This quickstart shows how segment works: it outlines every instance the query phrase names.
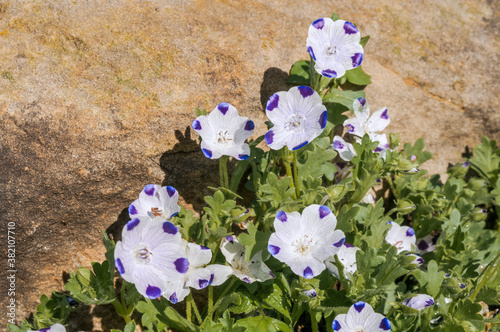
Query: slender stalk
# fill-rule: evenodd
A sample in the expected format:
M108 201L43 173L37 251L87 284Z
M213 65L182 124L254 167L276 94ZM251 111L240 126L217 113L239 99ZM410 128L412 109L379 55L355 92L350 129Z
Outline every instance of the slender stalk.
M187 299L186 302L186 318L191 324L192 320L192 295L190 298L189 295ZM188 294L190 295L192 294Z
M287 174L291 179L290 187L293 188L295 188L294 181L294 179L291 167L289 160L289 151L287 147L284 147L282 150L282 158L286 168ZM297 198L296 191L293 195L293 198L295 199Z
M223 187L227 189L229 189L229 178L228 174L227 167L228 156L221 156L219 159L219 171L221 187Z
M297 154L298 154L296 150L294 151L293 152L293 171L295 183L295 189L296 197L299 198L300 198L300 186L299 188L300 182L298 176L298 171Z
M313 332L318 332L318 323L316 319L315 313L311 310L309 313L311 318L311 327Z
M196 303L193 298L191 293L188 295L187 304L190 303L190 305L192 308L195 314L195 316L199 324L203 323L202 322L202 319L198 309Z
M234 276L230 283L224 290L222 294L221 294L212 310L208 312L207 317L204 319L210 318L208 319L212 319L213 314L215 311L219 306L224 298L231 289L238 279L235 277ZM216 319L218 318L217 316Z
M391 190L393 194L396 199L400 199L399 198L398 192L397 192L392 180L392 175L390 174L389 173L386 177L386 179L389 184Z
M213 311L213 292L214 294L213 286L209 285L208 288L208 306L207 310L208 314L207 313L207 318L210 316Z

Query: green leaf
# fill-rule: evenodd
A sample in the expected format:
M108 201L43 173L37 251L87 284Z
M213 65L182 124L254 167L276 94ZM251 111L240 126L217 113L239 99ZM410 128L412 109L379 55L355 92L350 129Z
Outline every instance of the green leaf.
M346 75L347 81L348 81L353 84L361 86L365 86L371 84L371 76L366 73L362 68L362 66L358 66L358 67L346 71Z
M355 218L359 211L360 211L360 207L358 206L354 206L350 209L346 206L348 205L343 205L341 209L337 214L337 224L336 229L340 229L341 230L346 234L352 232L354 228Z
M369 34L368 36L365 36L361 38L360 43L362 47L363 45L363 49L365 47L367 43L370 38Z
M298 171L300 184L301 183L306 180L306 176L309 176L315 179L325 177L329 180L333 180L337 168L331 162L336 155L335 151L327 148L330 144L330 139L327 137L319 137L314 142L316 143L310 145L298 160Z
M347 107L353 112L353 103L356 99L365 97L365 93L362 91L352 91L348 90L346 91L340 90L332 90L323 97L323 102L326 103L328 102L333 103L338 103L343 105Z
M428 294L434 297L437 295L441 286L445 276L445 272L441 271L438 271L438 264L433 260L428 263L427 273L421 270L416 270L414 273L415 278L416 278L424 291L424 293Z
M337 13L332 13L332 16L331 17L333 21L339 20L340 19L339 15L335 14Z
M241 244L245 246L245 261L249 261L257 252L267 250L268 241L270 237L272 232L268 229L264 232L262 231L258 231L254 224L251 222L247 222L247 229L248 233L242 233L237 237Z
M147 326L156 321L158 330L163 330L166 326L181 331L186 331L197 332L198 328L192 323L187 320L175 310L171 307L166 299L162 298L160 301L156 300L145 299L145 301L140 301L136 307L137 311L143 314L142 321L143 325Z
M285 323L276 319L270 317L264 316L258 316L256 317L250 317L242 319L237 321L235 325L237 327L245 327L250 331L269 332L288 331L291 329Z
M464 300L459 300L453 315L454 318L463 323L465 321L470 323L476 329L480 331L484 329L484 317L478 312L482 309L481 304L472 302L469 298Z
M136 324L134 320L133 320L129 322L125 327L123 332L134 332L136 328Z
M310 81L310 77L309 73L310 67L310 61L306 60L302 60L295 62L292 66L289 73L289 77L287 81L287 83L291 84L304 85L309 85Z
M478 145L473 151L473 157L469 160L473 169L475 170L483 177L493 184L497 181L500 170L500 150L497 146L497 142L494 140L489 140L485 135L482 139L482 144Z
M273 289L272 293L262 299L262 301L280 313L286 318L288 323L291 323L291 318L290 313L291 307L291 303L287 296L283 292L281 288L276 284L272 284Z

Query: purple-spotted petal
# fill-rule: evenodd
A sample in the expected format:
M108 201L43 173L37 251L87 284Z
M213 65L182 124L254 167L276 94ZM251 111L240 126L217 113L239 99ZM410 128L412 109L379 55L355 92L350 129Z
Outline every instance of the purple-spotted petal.
M268 250L273 256L278 254L280 252L280 248L278 246L272 245L268 245Z
M229 104L224 102L222 103L220 103L217 107L217 108L223 115L227 115L226 114L229 109Z
M287 222L288 218L287 219L287 214L283 211L278 211L276 215L276 219L277 219L282 222Z
M310 279L314 277L313 271L312 271L311 267L307 266L304 270L303 273L303 277L307 279Z
M163 226L163 231L166 233L174 235L177 234L178 230L177 227L170 222L164 222L162 228Z
M325 24L325 20L322 18L315 20L312 24L312 26L316 29L323 29L323 28Z
M160 297L162 293L161 289L159 287L148 285L147 289L146 290L146 294L148 298L153 299Z
M315 91L310 87L308 86L298 86L298 89L302 97L306 98L314 94Z
M278 108L279 100L280 99L278 94L275 94L271 96L267 103L266 108L267 111L273 111L277 106Z
M126 227L127 231L131 231L135 228L140 224L140 219L136 218L134 218L127 223Z
M354 34L358 33L358 29L350 22L345 21L343 28L346 34Z
M183 274L187 272L189 268L189 262L187 258L179 258L174 261L175 268L178 272Z
M332 213L332 211L327 206L321 205L319 208L319 215L320 219L322 219L328 215Z

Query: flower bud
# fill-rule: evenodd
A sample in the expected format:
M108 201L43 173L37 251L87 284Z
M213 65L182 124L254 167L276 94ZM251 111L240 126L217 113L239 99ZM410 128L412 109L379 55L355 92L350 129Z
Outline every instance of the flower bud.
M398 201L397 208L398 212L404 214L408 214L412 212L416 207L414 203L409 200L405 199Z

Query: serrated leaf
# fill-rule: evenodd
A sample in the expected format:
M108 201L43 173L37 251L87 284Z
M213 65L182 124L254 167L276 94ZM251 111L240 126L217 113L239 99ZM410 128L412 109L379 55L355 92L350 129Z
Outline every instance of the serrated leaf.
M418 281L425 293L435 297L438 293L443 281L445 276L445 272L439 271L438 264L433 260L428 263L427 272L421 270L417 270L413 273L415 277Z
M480 144L474 148L473 153L473 157L469 160L473 169L477 171L480 175L492 183L494 183L497 181L500 170L500 150L497 146L497 142L494 140L489 140L485 135L482 139L482 144Z

